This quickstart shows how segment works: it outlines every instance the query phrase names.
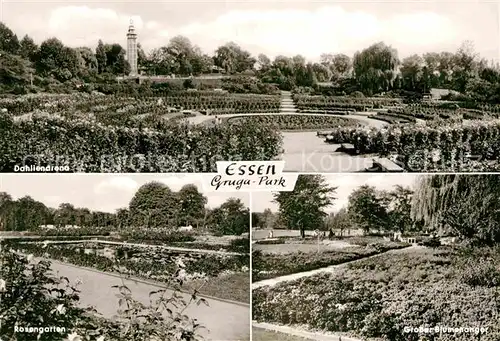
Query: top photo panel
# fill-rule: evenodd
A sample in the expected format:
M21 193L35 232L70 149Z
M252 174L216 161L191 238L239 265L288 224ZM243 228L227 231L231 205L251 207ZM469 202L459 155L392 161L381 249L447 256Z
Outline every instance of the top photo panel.
M284 171L314 173L365 172L500 172L500 127L499 4L490 2L412 2L240 1L147 1L129 2L4 0L0 5L0 172L74 172L95 173L118 172L191 173L216 172L218 161L285 161Z

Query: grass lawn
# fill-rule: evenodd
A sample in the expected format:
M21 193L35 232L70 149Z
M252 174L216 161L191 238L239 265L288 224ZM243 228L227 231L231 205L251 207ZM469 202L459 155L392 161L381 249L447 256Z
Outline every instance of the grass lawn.
M314 341L314 340L286 334L253 327L252 330L252 340L255 341Z
M236 301L248 304L250 303L250 274L248 273L240 273L222 276L215 278L210 278L199 291L202 294L218 298ZM200 286L201 282L194 281L189 283L189 287L195 288Z

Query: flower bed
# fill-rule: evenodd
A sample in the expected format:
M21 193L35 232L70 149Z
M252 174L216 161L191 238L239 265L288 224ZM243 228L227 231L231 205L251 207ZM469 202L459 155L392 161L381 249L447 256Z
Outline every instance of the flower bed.
M415 123L417 119L409 117L408 117L404 115L385 113L384 114L370 115L369 118L375 119L387 122L391 124L408 123Z
M211 95L186 96L184 94L177 96L170 96L165 98L165 101L168 106L179 107L190 110L210 110L213 115L219 114L236 113L258 113L275 112L279 111L280 105L280 96L247 94L229 94Z
M333 274L320 274L294 281L278 284L273 287L263 287L253 290L253 316L255 320L288 325L306 325L310 328L334 332L345 332L366 340L385 340L418 341L429 334L422 333L406 333L404 328L434 327L439 326L454 328L489 328L479 339L486 341L500 340L500 326L497 316L500 306L498 291L500 259L498 250L484 250L476 249L466 253L448 250L419 250L408 253L385 255L351 264ZM466 341L479 336L469 333L433 333L434 341Z
M63 112L114 113L133 115L139 115L147 113L156 114L165 113L168 107L187 110L212 110L214 114L233 113L268 112L280 111L280 96L274 95L240 94L233 94L210 91L191 92L187 91L181 91L168 96L135 97L92 95L83 93L71 94L49 94L29 95L0 99L0 108L5 108L13 115L21 115L39 110L54 114Z
M200 126L173 126L164 131L126 128L122 127L108 127L83 120L67 120L60 118L36 118L24 121L15 121L9 116L0 114L0 134L3 138L0 142L0 172L11 172L15 165L48 165L69 166L71 171L90 172L211 172L216 170L216 161L243 160L271 160L281 153L282 137L272 126L250 124L231 124L208 127Z
M301 110L313 110L317 109L326 110L337 110L342 109L360 111L364 111L371 108L380 108L384 106L392 106L401 104L403 100L395 98L359 98L335 96L322 96L300 95L297 94L292 97L297 108Z
M326 116L321 116L302 114L293 115L288 114L286 115L267 115L245 116L233 117L228 119L228 121L241 121L245 123L249 123L259 125L272 125L281 130L310 130L325 129L335 127L357 126L360 123L355 120L340 117Z
M107 272L116 272L146 279L168 283L181 263L183 270L182 276L187 288L191 288L190 281L197 285L199 281L216 282L229 276L243 274L249 272L249 255L238 256L222 254L202 254L174 251L152 247L143 247L104 245L97 243L59 244L23 243L16 241L8 241L7 243L10 247L23 253L52 259L73 264L79 266L88 267ZM238 300L248 299L248 296L228 297L227 288L219 288L216 297ZM210 294L214 294L214 289L212 288ZM202 289L199 293L204 293Z
M400 155L407 170L416 171L443 170L452 170L456 167L468 167L467 153L480 160L479 166L489 160L497 162L500 157L500 121L471 121L467 124L453 124L434 127L407 125L392 125L381 130L373 128L340 128L330 132L332 143L351 143L362 154L376 153L385 156L392 154Z
M302 272L308 271L339 264L371 256L393 249L399 249L407 246L406 244L396 243L387 243L383 244L374 244L364 247L351 247L333 251L323 251L319 253L305 252L301 252L281 254L265 254L256 250L252 254L252 267L253 271L252 280L257 281Z
M443 107L421 104L413 104L399 109L389 109L389 113L395 114L397 115L417 118L425 120L444 119L448 119L454 117L460 117L466 119L482 119L489 115L496 117L499 115L481 110L475 109L453 108Z

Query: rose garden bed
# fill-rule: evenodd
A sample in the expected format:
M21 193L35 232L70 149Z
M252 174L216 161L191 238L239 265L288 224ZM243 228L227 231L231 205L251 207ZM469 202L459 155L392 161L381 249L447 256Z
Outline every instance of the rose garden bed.
M28 242L8 241L11 247L25 254L32 254L39 257L48 258L84 267L88 267L107 272L114 272L160 282L167 282L178 267L179 262L183 264L185 285L188 290L198 287L202 282L206 282L201 289L200 293L220 298L234 300L249 303L249 255L244 254L240 256L221 254L208 254L174 251L152 247L144 247L105 245L90 242L70 244L48 244ZM238 286L226 287L223 283L236 283Z

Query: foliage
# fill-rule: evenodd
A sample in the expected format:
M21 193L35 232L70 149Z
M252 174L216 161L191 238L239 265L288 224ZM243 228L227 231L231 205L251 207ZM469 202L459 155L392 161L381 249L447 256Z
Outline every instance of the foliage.
M435 175L421 178L416 189L416 194L413 204L413 216L424 221L426 228L437 233L450 234L469 241L480 244L500 243L499 208L500 204L498 194L500 184L498 177L493 175L472 175L468 176L456 175Z
M207 224L217 235L239 235L249 232L250 213L248 209L239 198L230 198L224 203L210 212Z
M382 156L397 155L404 168L413 172L424 172L444 170L468 171L472 169L480 171L496 170L500 151L500 146L498 136L500 132L500 125L497 120L487 121L481 121L475 120L467 124L455 123L437 126L392 125L383 129L352 128L348 127L336 129L330 133L332 143L350 143L362 154L378 153Z
M279 204L279 215L290 229L300 229L302 235L304 238L304 231L309 230L320 229L323 225L323 218L327 215L323 210L333 203L336 188L329 185L324 177L320 175L299 175L293 191L289 192L279 192L274 194L274 201Z
M216 161L225 160L271 160L281 152L281 135L269 126L249 124L236 124L212 126L198 126L194 127L185 125L173 126L163 131L137 129L122 127L109 127L84 120L68 120L44 117L16 121L4 115L0 115L0 133L5 137L0 143L0 149L7 151L0 156L0 169L4 171L12 171L15 165L48 165L69 166L70 170L84 172L207 172L216 170Z
M403 341L416 341L429 336L422 333L406 333L404 327L430 327L441 326L450 328L461 327L477 328L481 327L488 328L487 333L481 333L480 340L493 341L500 337L500 328L497 317L500 306L498 288L487 285L472 285L463 281L463 262L478 266L477 256L483 257L490 267L499 265L498 250L475 249L473 253L464 254L451 250L427 250L387 254L353 263L333 273L321 274L293 281L284 282L271 287L263 287L253 290L253 320L290 325L304 325L310 329L349 333L364 339ZM465 341L479 335L469 333L433 334L433 339L437 341Z
M323 129L336 127L353 126L360 125L357 121L346 118L329 116L303 115L295 115L288 114L284 115L263 115L239 117L238 116L229 118L229 121L251 122L260 125L271 125L280 130L294 130Z

